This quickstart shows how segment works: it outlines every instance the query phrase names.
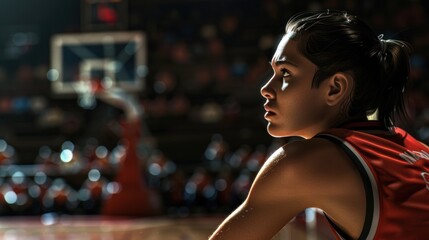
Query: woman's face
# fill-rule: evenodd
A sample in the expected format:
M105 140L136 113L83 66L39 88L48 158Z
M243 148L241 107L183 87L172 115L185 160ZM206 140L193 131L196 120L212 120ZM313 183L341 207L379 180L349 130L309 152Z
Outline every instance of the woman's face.
M291 39L294 33L288 33L282 38L272 59L271 64L274 73L270 80L261 88L261 94L266 100L264 107L266 111L264 118L268 121L267 129L270 135L275 137L298 136L308 138L313 136L323 129L319 129L325 117L326 105L324 101L324 90L321 88L312 87L312 81L317 67L300 53L297 46L297 41Z

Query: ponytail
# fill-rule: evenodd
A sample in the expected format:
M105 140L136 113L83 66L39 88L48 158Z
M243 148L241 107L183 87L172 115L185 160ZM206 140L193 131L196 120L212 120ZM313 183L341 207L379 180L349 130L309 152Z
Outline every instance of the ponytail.
M389 40L382 39L382 35L379 36L380 42L380 47L379 56L381 68L380 79L379 99L378 114L378 119L384 123L388 127L392 126L397 119L404 120L407 118L407 113L405 104L404 93L407 85L410 69L410 54L411 50L410 45L403 41L387 39Z

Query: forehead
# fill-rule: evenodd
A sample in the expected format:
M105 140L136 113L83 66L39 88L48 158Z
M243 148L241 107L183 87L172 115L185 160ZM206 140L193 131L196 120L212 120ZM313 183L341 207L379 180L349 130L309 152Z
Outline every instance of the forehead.
M291 38L296 34L293 32L289 32L283 36L277 47L272 59L272 62L285 61L296 63L301 62L304 57L298 50L297 42Z

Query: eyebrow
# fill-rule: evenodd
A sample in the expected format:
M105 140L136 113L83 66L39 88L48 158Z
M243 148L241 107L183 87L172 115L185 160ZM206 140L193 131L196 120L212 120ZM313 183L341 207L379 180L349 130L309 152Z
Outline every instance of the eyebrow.
M274 64L277 66L285 64L293 65L291 66L297 67L297 64L294 63L286 59L278 59L280 60L276 60L275 59ZM269 64L272 65L273 61L269 61Z

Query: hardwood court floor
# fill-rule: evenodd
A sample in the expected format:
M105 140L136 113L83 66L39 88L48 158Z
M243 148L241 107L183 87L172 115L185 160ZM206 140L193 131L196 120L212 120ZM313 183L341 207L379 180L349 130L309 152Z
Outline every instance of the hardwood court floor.
M201 240L208 239L208 237L222 220L222 218L216 217L199 217L175 219L167 218L116 219L94 216L45 216L41 217L0 217L0 239L7 240ZM277 240L326 240L330 239L318 233L312 237L306 237L304 228L298 224L293 222L286 226L274 239Z

